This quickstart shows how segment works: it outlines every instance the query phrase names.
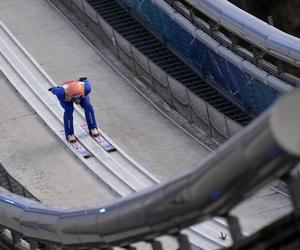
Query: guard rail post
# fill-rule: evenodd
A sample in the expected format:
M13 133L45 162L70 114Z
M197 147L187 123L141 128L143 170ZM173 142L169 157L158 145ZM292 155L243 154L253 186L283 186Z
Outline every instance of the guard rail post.
M154 86L154 82L151 69L150 65L150 61L148 57L145 58L147 58L147 62L149 70L149 75L151 79L152 84L151 88L154 92L155 89Z
M83 15L84 13L84 18L86 26L88 27L88 23L87 19L87 17L88 19L87 14L85 10L83 0L81 0L82 9Z
M205 102L207 117L208 121L209 133L211 137L213 137L211 124L210 119L208 107L208 103L206 102Z
M187 100L188 108L190 117L189 122L192 123L193 123L193 119L192 110L190 99L189 92L188 88L186 86Z
M168 89L170 98L170 102L172 103L170 103L172 108L174 108L174 104L173 97L171 91L171 89L168 76L166 72L165 75L167 81Z
M182 250L191 250L191 246L189 240L188 241L188 236L180 233L174 236L178 239L177 240L179 245L179 249Z
M237 217L232 215L229 215L229 213L226 217L229 228L233 241L234 245L238 244L242 239L243 237L239 221Z
M21 239L20 234L12 230L11 229L11 233L13 244L14 245L15 245L21 242Z
M156 240L153 240L148 243L150 243L153 250L163 250L163 248L161 242Z
M279 74L283 73L283 65L282 61L278 60L276 60L276 67Z
M98 27L99 25L99 30L101 34L100 33L100 38L103 44L104 42L104 32L101 24L99 19L99 15L97 12L96 16L97 22Z
M119 59L120 59L119 50L115 34L115 31L111 26L113 35L112 40L115 47L116 53Z
M229 139L231 137L230 132L228 125L228 120L226 116L224 114L223 116L225 120L226 130L228 137Z
M10 177L7 173L6 176L6 177L8 184L9 191L13 192L11 182Z
M130 49L131 57L133 65L135 75L138 75L136 65L135 59L134 59L132 47L131 43L129 43L130 45Z
M26 191L24 187L22 185L22 194L25 198L26 196Z
M290 174L283 180L287 183L288 187L292 200L295 210L294 212L298 215L300 214L300 183L298 177L292 174L292 173L288 173Z

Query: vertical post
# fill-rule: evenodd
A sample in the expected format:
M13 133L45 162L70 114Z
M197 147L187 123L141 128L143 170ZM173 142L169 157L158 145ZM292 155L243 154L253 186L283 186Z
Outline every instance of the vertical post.
M22 194L25 198L26 196L26 192L24 187L22 185Z
M84 6L83 0L81 0L82 8L83 14L84 12L84 17L86 25L88 26L87 17L87 16Z
M288 187L292 200L295 210L295 212L298 216L300 213L300 183L299 179L295 174L289 173L289 174L285 180L287 183Z
M171 106L172 107L174 108L174 104L173 97L171 91L171 89L168 76L166 72L165 75L166 77L168 88L170 98Z
M72 11L73 7L73 0L68 1L70 2L70 5L69 7Z
M212 133L212 129L210 120L208 106L207 102L205 102L206 106L207 117L208 121L209 131L211 138L213 136Z
M174 9L175 5L174 0L171 0L171 5Z
M189 112L190 114L190 121L192 124L193 120L192 107L191 106L189 92L188 88L186 87L187 100Z
M190 19L193 24L195 23L194 19L194 15L193 10L191 7L189 10Z
M154 86L154 82L151 69L150 64L148 57L145 58L147 58L147 62L149 70L149 76L151 77L152 87L153 92L155 90Z
M96 16L97 22L98 27L99 25L99 30L101 34L100 36L102 41L102 43L104 43L104 39L103 35L104 37L104 32L101 25L99 18L99 14L97 12Z
M112 27L113 39L112 37L113 43L116 49L116 53L118 57L119 58L120 58L118 46L115 34L115 31Z
M10 192L13 192L10 178L8 174L6 172L7 183L8 181L8 187Z
M180 234L174 236L178 239L177 240L179 245L179 249L182 250L191 250L190 242L188 241L188 237L185 235L178 233Z
M230 35L230 39L232 43L233 47L239 46L237 45L239 44L238 37L236 35L232 34Z
M226 130L228 137L229 139L230 137L230 131L229 130L227 117L223 115L223 116L225 120Z
M233 240L234 245L238 244L241 240L242 240L243 236L241 232L241 228L237 217L233 216L228 214L226 217L228 225L229 225L230 232Z
M135 74L136 76L137 74L137 70L135 60L133 54L133 52L131 43L130 42L130 47L131 57L132 61Z
M161 242L156 240L153 240L149 242L151 244L152 250L163 250L163 248Z
M38 250L38 245L36 241L32 239L29 239L29 243L30 247L31 250Z
M274 26L274 22L273 17L274 16L270 15L268 17L268 23L272 26Z
M283 65L282 60L281 62L278 58L276 61L276 67L279 74L281 74L283 71Z
M16 232L11 230L11 234L13 243L14 245L20 243L21 239L20 235Z

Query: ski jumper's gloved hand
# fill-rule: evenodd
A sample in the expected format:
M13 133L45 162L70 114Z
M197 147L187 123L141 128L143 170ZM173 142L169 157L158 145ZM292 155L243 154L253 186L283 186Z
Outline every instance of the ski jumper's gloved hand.
M52 87L47 90L50 91L55 95L59 97L64 97L65 93L65 92L64 88L63 88L59 86L55 86L57 87Z
M80 82L84 82L85 96L87 96L91 91L91 86L89 80L88 81L87 77L81 77L78 79Z
M82 82L83 82L88 79L87 78L87 77L80 77L78 80Z

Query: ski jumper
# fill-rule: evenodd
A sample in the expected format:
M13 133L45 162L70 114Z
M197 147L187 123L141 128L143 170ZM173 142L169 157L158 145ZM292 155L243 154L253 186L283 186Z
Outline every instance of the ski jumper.
M64 109L64 127L66 136L74 134L73 119L73 115L74 107L73 103L79 104L85 111L85 116L89 130L97 128L93 107L90 102L89 96L88 96L91 91L91 87L89 81L85 79L81 81L76 80L72 80L67 82L64 82L62 86L53 87L49 89L54 95L56 95L61 105Z

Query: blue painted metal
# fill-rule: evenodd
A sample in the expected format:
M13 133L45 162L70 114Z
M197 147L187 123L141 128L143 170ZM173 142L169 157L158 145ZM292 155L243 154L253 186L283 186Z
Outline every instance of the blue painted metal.
M220 53L219 48L223 46L199 30L190 23L162 1L156 0L118 0L124 5L141 21L145 23L149 26L156 32L162 35L164 39L176 49L180 55L186 59L190 63L195 66L206 80L213 82L230 95L234 96L245 108L253 113L258 114L262 112L274 102L281 93L289 90L292 88L283 85L279 86L272 85L268 74L252 65L236 55L225 55Z

